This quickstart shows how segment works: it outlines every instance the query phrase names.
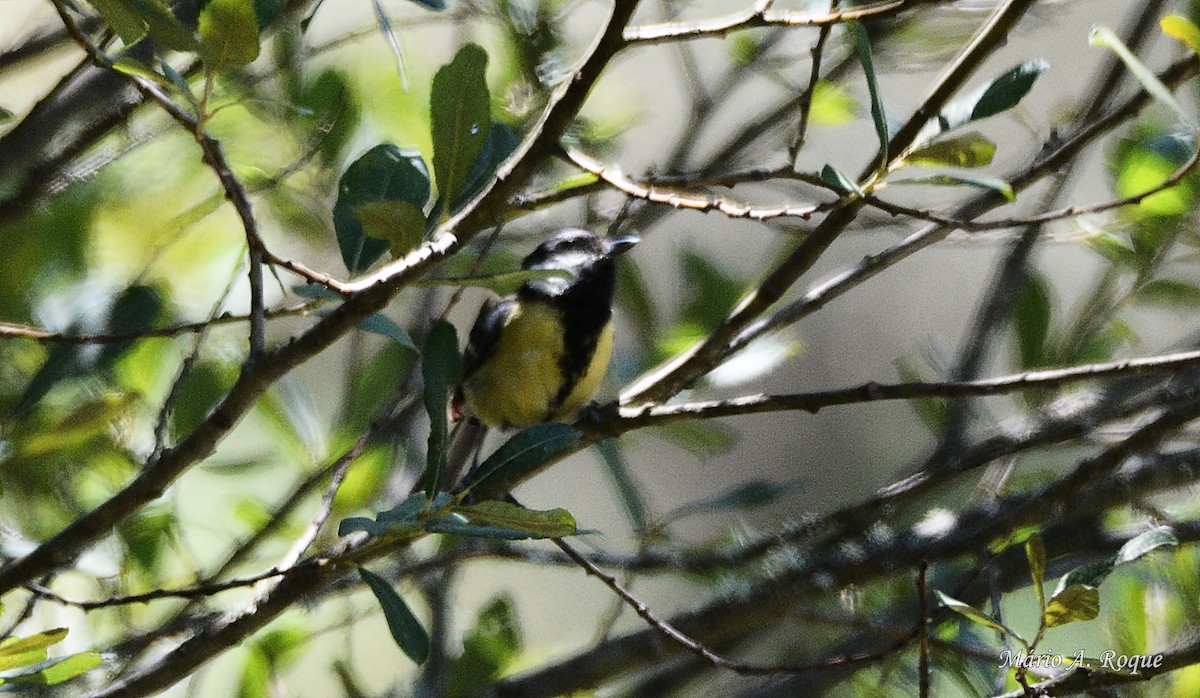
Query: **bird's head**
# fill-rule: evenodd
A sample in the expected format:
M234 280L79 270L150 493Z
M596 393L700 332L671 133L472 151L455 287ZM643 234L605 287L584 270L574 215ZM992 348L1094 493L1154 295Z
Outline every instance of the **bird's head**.
M525 286L533 292L554 296L563 294L578 282L598 277L610 287L614 273L613 260L633 247L639 240L638 236L630 235L614 238L603 238L583 229L566 229L557 233L539 246L522 261L522 270L559 270L568 272L570 276L553 276L528 282Z

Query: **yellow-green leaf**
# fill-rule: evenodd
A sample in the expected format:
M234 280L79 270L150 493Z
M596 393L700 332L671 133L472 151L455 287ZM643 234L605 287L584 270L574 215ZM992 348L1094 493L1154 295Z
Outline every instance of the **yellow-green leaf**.
M244 65L256 59L259 53L259 30L254 5L250 0L210 0L201 13L199 19L199 31L203 47L202 56L206 65L214 71Z
M854 98L844 90L830 82L822 80L817 82L814 87L809 117L811 123L816 125L833 126L842 125L853 122L858 116L860 106Z
M997 148L995 143L979 132L971 132L963 135L931 143L917 149L906 158L910 164L921 166L947 166L965 168L972 168L985 166L991 163Z
M393 256L400 257L421 242L425 233L425 217L421 209L411 202L400 199L386 199L364 202L353 207L353 214L362 225L364 233L370 237L387 241Z
M566 509L560 508L549 510L533 510L503 501L491 500L475 504L456 507L455 512L466 516L474 523L525 531L538 537L555 538L576 534L577 529L575 519Z
M1180 41L1190 48L1193 52L1200 53L1200 29L1193 22L1179 15L1169 15L1160 20L1161 29L1166 34Z
M1099 610L1099 590L1091 586L1079 584L1073 584L1065 587L1056 593L1047 605L1043 615L1043 620L1046 627L1055 627L1078 621L1092 620L1097 617Z

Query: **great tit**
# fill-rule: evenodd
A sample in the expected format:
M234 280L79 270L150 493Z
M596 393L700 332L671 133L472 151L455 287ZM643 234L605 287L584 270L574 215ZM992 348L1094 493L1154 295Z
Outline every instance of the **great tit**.
M615 259L639 241L635 235L606 239L580 229L564 229L539 246L520 264L523 270L562 270L568 273L528 281L514 295L485 302L472 328L463 357L463 378L455 393L454 412L476 418L490 427L520 428L546 421L573 418L594 395L608 366L613 346L612 305L616 276Z

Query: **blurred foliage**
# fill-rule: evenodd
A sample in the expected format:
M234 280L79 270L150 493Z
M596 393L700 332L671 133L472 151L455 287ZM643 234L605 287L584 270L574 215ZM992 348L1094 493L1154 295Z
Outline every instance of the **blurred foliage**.
M116 70L150 80L222 145L270 249L341 278L365 274L407 254L482 191L535 127L551 92L574 78L583 45L570 17L578 4L554 0L374 3L207 0L187 19L161 0L94 0L70 4L104 33L103 51ZM244 323L151 338L144 333L246 312L245 234L195 140L156 109L144 108L94 139L33 205L0 213L0 319L80 335L114 335L97 342L0 338L0 553L17 558L101 504L208 420L248 365ZM439 491L451 434L444 405L459 376L458 337L441 315L445 285L511 293L531 277L515 269L551 216L514 207L493 240L477 239L386 309L368 316L331 361L279 378L226 440L152 505L119 522L102 545L42 583L94 598L189 586L208 576L261 573L300 543L331 544L335 532L386 544L441 535L438 552L511 552L513 541L573 537L580 546L616 547L554 501L533 509L499 498L551 458L579 447L580 432L566 424L542 424L496 440L457 494ZM1046 585L1058 541L1036 525L990 543L989 557L937 563L929 584L949 611L931 621L937 689L980 695L1016 687L1026 671L998 672L988 653L1011 644L1032 653L1070 637L1059 626L1107 627L1106 645L1128 655L1148 655L1193 632L1200 619L1196 548L1162 528L1128 534L1149 520L1195 521L1196 507L1187 492L1165 492L1123 510L1110 527L1131 540L1112 557L1096 552ZM1155 312L1185 322L1200 306L1197 174L1138 204L1063 224L1099 267L1082 291L1039 253L1020 277L993 367L1014 372L1120 359L1159 342L1144 329ZM444 667L446 696L473 696L520 669L544 666L546 649L528 641L516 599L495 594L448 639L435 632L436 598L425 576L395 570L429 552L418 547L329 592L372 604L290 614L247 641L231 680L239 697L270 696L303 671L334 675L345 696L360 695L364 662L352 651L336 663L313 649L315 635L380 613L395 644L388 654ZM788 541L806 522L788 501L809 479L766 480L745 461L736 484L688 500L654 490L633 437L602 442L599 454L638 554L662 553L661 572L728 600L801 564L808 552L782 544L733 564L686 565L691 558L734 559L764 535ZM808 220L784 228L760 260L737 246L672 245L664 258L621 261L616 304L629 348L612 369L624 380L697 346L755 291L764 270L808 243ZM847 149L838 148L803 181L825 198L888 197L891 184L955 193L960 185L1018 198L999 166L1017 147L991 129L1032 101L1050 65L1032 54L975 79L933 117L894 162L857 182ZM855 132L887 151L902 107L890 79L957 51L976 26L969 12L934 10L836 28L829 41L841 52L812 90L810 141ZM890 574L809 597L763 626L750 618L741 639L769 639L780 661L840 650L881 627L896 637L910 632L915 589L906 575ZM1198 148L1190 117L1117 39L1097 35L1161 103L1104 142L1107 183L1114 197L1140 196L1176 172ZM775 34L760 28L694 44L703 84L688 84L696 116L737 101L736 84L759 75L794 92L807 50L780 49ZM83 685L106 659L96 652L49 656L68 633L44 607L27 619L5 598L18 631L0 642L0 685ZM616 156L656 105L641 105L621 78L604 79L562 140L593 155ZM537 192L565 197L570 217L585 209L593 228L656 222L635 205L617 209L594 189L598 178L553 161L533 181ZM940 502L923 501L887 512L889 524L855 519L828 544L849 558L906 526L938 521L986 496L968 483ZM799 334L785 329L751 343L688 389L720 391L772 376L800 354ZM268 305L296 316L270 320L269 346L283 344L344 301L340 294L279 272L266 278ZM1079 441L1014 455L995 492L1026 491L1044 485L1108 437L1094 432ZM652 432L700 461L728 463L747 445L728 421L677 421ZM847 672L841 695L893 695L917 685L915 649L908 645L878 662ZM981 596L959 600L952 582L984 560L1017 554L1029 575L990 607ZM136 638L170 616L153 608L89 614L72 639L97 648ZM1078 389L1066 386L988 402L977 414L1039 421ZM904 381L950 380L952 370L896 346L895 369ZM951 423L949 402L929 397L911 404L935 438ZM1192 695L1200 681L1195 666L1145 688L1144 695ZM1174 51L1196 50L1200 33L1187 17L1163 20ZM696 133L663 133L662 144L681 138L677 164L700 162ZM335 460L352 447L337 494L322 502ZM327 36L342 13L361 25L349 36ZM703 696L713 675L699 670L681 681ZM21 122L21 111L5 97L0 130ZM701 183L694 188L736 199L743 187ZM748 125L764 141L787 129L765 121ZM205 599L203 611L233 607L233 594ZM316 512L335 523L306 534ZM725 93L708 72L729 69ZM690 526L699 517L718 521L716 530ZM409 691L411 673L386 694ZM694 9L667 2L668 15ZM607 496L584 490L573 501Z

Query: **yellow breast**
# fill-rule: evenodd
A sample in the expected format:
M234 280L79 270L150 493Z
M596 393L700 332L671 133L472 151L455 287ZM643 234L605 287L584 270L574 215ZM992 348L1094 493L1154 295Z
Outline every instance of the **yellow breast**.
M463 385L463 393L469 411L489 426L522 427L553 419L570 419L596 393L612 353L613 329L611 321L603 328L588 366L558 408L553 407L565 380L560 361L564 347L561 323L556 310L547 304L535 302L520 303L507 320L492 353Z

